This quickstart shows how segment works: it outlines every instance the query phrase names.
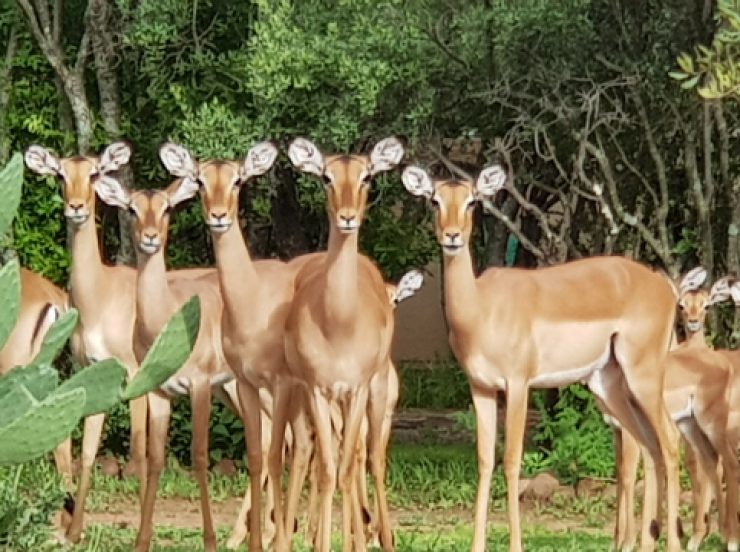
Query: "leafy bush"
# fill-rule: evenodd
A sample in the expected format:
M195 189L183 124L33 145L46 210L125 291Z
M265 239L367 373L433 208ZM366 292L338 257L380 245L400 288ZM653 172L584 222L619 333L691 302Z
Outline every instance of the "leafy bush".
M540 412L542 417L537 425L533 440L541 454L530 458L530 462L538 464L541 470L552 470L563 483L572 484L585 477L610 477L614 475L615 465L613 433L606 424L593 396L586 388L580 385L572 385L559 391L556 403L549 409L545 403L545 394L541 392L533 393L533 404Z
M65 493L61 477L50 463L44 460L38 460L21 465L0 467L0 548L16 551L36 551L51 547L48 520L58 510Z

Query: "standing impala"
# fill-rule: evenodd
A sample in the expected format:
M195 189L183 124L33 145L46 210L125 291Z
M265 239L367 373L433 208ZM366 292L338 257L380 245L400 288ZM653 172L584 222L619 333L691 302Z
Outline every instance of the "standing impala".
M687 467L692 480L694 518L692 535L687 550L696 551L708 532L708 513L712 490L717 500L721 531L727 542L727 550L738 551L738 473L740 469L735 455L740 427L732 427L731 413L739 408L733 405L733 391L740 377L734 370L730 352L715 351L707 344L704 328L707 311L710 306L730 299L731 287L727 278L719 279L708 292L702 288L708 272L701 266L688 272L680 282L678 304L687 333L687 339L675 349L671 350L664 361L666 378L664 396L668 410L687 443ZM621 442L618 447L618 505L615 543L619 549L632 549L636 540L634 525L634 486L640 453L638 445L628 433L621 431ZM726 478L727 494L723 494L717 466L720 460Z
M435 210L435 231L444 255L444 293L451 348L468 376L476 414L479 478L472 551L485 550L486 523L496 439L497 393L505 392L506 406L504 470L507 483L510 551L522 550L519 508L519 478L529 389L561 387L576 382L586 382L613 416L630 429L649 450L658 473L657 492L646 485L645 519L651 520L657 530L657 502L667 473L668 551L681 549L677 532L678 506L678 457L672 427L660 397L663 389L662 361L668 349L675 315L674 295L669 283L661 276L636 263L620 257L597 257L537 270L490 268L476 278L469 248L475 204L480 198L491 197L506 184L507 174L499 164L484 169L476 181L442 180L433 181L425 170L411 165L404 170L402 181L411 194L428 198ZM658 532L653 530L653 539L643 543L643 550L652 550Z
M323 155L313 143L301 138L294 140L289 147L289 158L300 170L320 176L324 180L330 224L329 244L326 254L304 265L296 277L296 291L286 324L285 351L292 376L299 382L307 397L317 439L320 521L318 527L317 550L330 550L332 497L338 480L343 500L343 550L364 550L366 546L355 481L355 448L363 417L369 415L370 454L372 470L378 495L380 536L384 550L393 550L383 478L385 474L385 450L382 446L383 423L387 407L387 386L379 385L376 393L370 394L371 380L376 377L385 382L390 364L390 347L393 331L393 312L381 274L371 261L358 253L358 235L367 204L368 189L373 176L396 166L403 156L403 146L393 137L380 141L369 155ZM331 401L338 401L341 406L344 432L338 474L333 452Z
M100 156L78 156L58 158L41 146L33 145L28 148L25 157L26 166L40 175L52 175L61 180L65 205L63 213L72 226L72 263L70 277L70 304L79 310L79 322L72 340L77 361L82 364L115 356L127 367L129 378L139 369L133 347L136 306L136 269L124 266L108 266L102 262L95 223L96 196L93 184L114 178L116 172L129 161L131 151L127 143L117 142L107 146ZM99 445L105 416L101 413L85 419L82 449L81 472L72 520L66 532L66 540L77 543L81 536L85 503L90 484L92 468ZM132 461L140 482L139 497L142 502L146 491L146 442L147 398L141 397L131 402L131 431ZM197 277L213 269L192 269L168 272L169 281Z
M283 463L283 446L286 423L291 418L294 438L294 463L310 454L310 438L300 414L300 400L292 400L292 386L288 376L283 342L285 321L294 291L294 277L301 265L313 256L305 255L287 263L276 260L252 261L239 224L238 207L239 191L249 178L268 172L277 156L277 149L270 142L263 142L252 147L242 162L215 160L197 162L185 147L169 143L162 145L159 156L171 174L182 179L182 185L195 193L200 191L206 222L211 231L224 306L222 332L225 356L238 381L239 398L244 415L251 498L249 514L249 546L252 551L261 550L262 530L260 521L262 457L260 450L262 431L259 392L267 390L273 395L271 448L268 463L268 471L274 496L275 550L286 547L286 526L292 528L292 522L283 523L280 477ZM291 469L291 488L297 487L293 481L303 477Z
M216 272L212 271L196 279L168 282L165 261L165 248L171 210L181 202L191 198L195 192L177 180L167 190L146 190L129 192L114 178L96 181L97 192L106 203L131 212L134 217L134 242L136 246L138 271L136 286L136 321L134 345L137 359L141 362L170 317L194 294L200 297L201 315L199 332L191 354L181 369L164 384L160 390L149 394L149 456L147 490L141 514L141 521L136 546L136 551L145 551L149 549L153 531L152 521L158 481L165 464L167 434L171 409L170 397L189 393L191 399L193 436L192 447L193 465L200 492L205 551L212 552L216 551L216 539L208 494L208 434L212 386L223 392L223 385L233 379L222 353L221 320L223 306Z

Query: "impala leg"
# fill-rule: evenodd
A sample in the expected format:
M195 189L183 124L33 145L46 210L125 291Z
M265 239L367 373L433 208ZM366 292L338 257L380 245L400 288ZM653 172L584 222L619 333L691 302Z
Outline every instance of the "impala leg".
M479 475L475 509L474 532L471 550L475 552L483 552L486 548L487 518L492 475L495 465L495 451L497 435L497 391L479 389L471 386L472 398L476 416L478 469ZM509 410L507 410L507 423L510 417Z
M355 470L357 464L355 454L358 439L362 422L367 410L369 386L361 386L354 394L350 395L342 440L341 457L339 472L339 485L342 493L343 513L343 552L352 552L354 543L354 550L361 552L366 551L366 546L364 530L357 493Z
M356 446L355 455L355 478L357 487L356 491L359 499L360 511L363 521L365 537L366 541L373 538L372 532L373 520L371 514L372 508L370 504L367 482L368 454L368 433L369 421L367 416L363 416Z
M706 537L709 531L709 510L711 503L711 491L710 476L705 470L703 464L700 460L700 452L695 450L695 445L690 438L686 438L686 467L691 480L693 509L694 509L692 534L687 546L688 550L693 552L699 549L701 543Z
M274 522L276 529L274 547L276 551L288 550L287 545L283 507L281 483L282 478L285 435L291 401L293 396L291 385L281 383L276 386L273 398L272 433L268 461L268 471L274 498Z
M374 390L370 398L368 422L368 435L370 451L370 467L376 487L376 494L375 499L377 508L376 515L378 533L381 547L386 552L394 551L394 543L393 536L388 508L385 481L387 462L387 450L390 437L392 412L398 395L393 396L393 389L389 398L388 388ZM364 467L361 476L365 479Z
M651 428L657 433L657 447L652 443L646 443L651 453L652 463L646 454L645 459L646 474L645 495L646 510L656 513L655 523L659 528L660 499L666 489L667 517L667 530L666 551L673 552L681 549L678 531L679 518L678 513L679 486L678 467L678 432L668 415L663 400L656 401L655 396L662 396L662 385L657 385L652 389L647 385L635 385L632 391ZM636 373L647 373L655 367L657 362L636 369ZM654 503L648 504L648 490L652 487L656 489ZM649 471L654 465L656 481L654 485L648 479ZM653 541L657 541L659 531L651 531ZM652 550L653 545L643 542L642 548Z
M72 439L65 439L54 451L54 463L62 477L62 481L67 492L70 499L72 497L70 492L73 487L72 476ZM59 531L58 535L63 542L64 536L72 520L72 514L63 507L59 513Z
M141 508L141 515L139 531L137 537L135 547L135 552L145 552L149 550L153 534L153 521L154 509L159 479L165 464L165 452L171 408L170 400L153 391L147 395L149 402L148 408L149 422L148 461L146 491L144 501Z
M251 552L262 551L261 509L262 503L262 491L261 484L263 465L261 429L261 416L260 399L258 390L248 383L240 381L237 388L241 411L244 415L245 435L247 450L247 460L250 479L251 503L251 508L249 512L249 548Z
M194 382L191 392L193 435L191 455L196 478L200 493L200 502L203 525L203 534L205 552L216 552L216 538L209 498L208 487L208 459L209 427L211 404L211 390L209 380Z
M738 488L740 472L740 468L735 451L730 445L727 439L722 439L721 457L726 483L725 505L726 533L727 549L731 552L737 552L739 548L738 541L740 537L738 523ZM715 468L714 472L716 475L717 471Z
M520 470L523 447L523 441L527 412L528 388L524 382L513 382L509 380L507 386L506 396L507 400L504 468L507 485L507 500L510 535L510 552L522 552L519 504L519 484ZM495 439L495 434L490 432ZM489 441L489 447L493 446ZM490 424L490 420L485 422Z
M310 485L307 509L308 515L306 533L306 541L315 544L316 542L320 517L319 489L320 454L315 446L310 461Z
M130 407L131 427L130 435L131 443L131 461L134 465L134 470L139 482L139 497L140 505L143 501L146 493L147 471L147 433L148 401L147 396L144 395L129 402Z
M331 546L331 514L332 500L336 485L336 465L333 452L332 441L331 407L329 401L324 397L319 389L314 388L312 399L310 403L317 444L317 463L319 494L319 521L315 548L320 552L330 552Z
M311 429L308 423L308 419L303 407L302 392L296 390L293 412L291 414L291 425L293 437L293 453L290 470L285 512L285 526L289 549L292 545L292 539L295 528L298 505L302 488L308 471L313 449ZM312 474L311 489L311 496L313 500L309 499L309 518L313 520L312 524L313 530L309 529L309 533L307 537L307 542L314 542L317 522L316 510L317 504L317 472L315 468L317 464L317 456L311 467Z
M69 542L76 543L80 541L81 535L83 529L85 504L91 483L92 471L96 455L98 450L105 419L105 415L101 413L85 418L81 460L81 468L74 508L71 521L67 530L66 538Z
M615 438L617 454L617 520L615 525L614 544L616 550L625 551L633 550L637 539L637 531L634 514L635 508L634 504L636 476L640 458L640 448L638 443L630 433L620 428L615 428Z
M262 541L263 548L268 549L276 535L276 526L274 513L275 503L275 498L273 485L269 473L269 460L273 422L271 416L263 409L261 415L261 435L263 466L261 477L261 487L265 495L265 505L263 518Z

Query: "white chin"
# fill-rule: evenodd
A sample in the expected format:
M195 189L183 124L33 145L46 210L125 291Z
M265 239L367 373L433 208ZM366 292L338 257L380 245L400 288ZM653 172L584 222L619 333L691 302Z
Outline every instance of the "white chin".
M226 232L231 226L231 224L220 224L216 225L214 224L209 225L209 226L212 232L217 234L221 234Z
M692 332L697 332L701 330L702 328L701 324L693 324L689 323L688 325L687 323L688 330Z
M152 255L158 252L160 246L158 245L146 244L139 244L139 248L141 252L148 255Z
M456 256L462 251L463 247L461 246L443 246L443 251L445 255L450 256Z
M338 227L339 231L343 234L352 234L356 232L358 228L357 226L352 226L354 227Z
M88 220L89 216L89 215L84 214L86 215L66 215L68 220L74 224L78 225L82 224Z

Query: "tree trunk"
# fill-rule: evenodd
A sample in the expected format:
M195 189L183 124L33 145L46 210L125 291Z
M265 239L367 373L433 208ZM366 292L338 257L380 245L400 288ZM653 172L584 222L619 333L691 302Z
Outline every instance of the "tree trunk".
M294 179L294 172L277 169L277 193L273 196L271 210L273 233L272 237L278 256L283 259L290 259L309 250L309 246L306 234L301 225L301 212L295 190Z
M113 64L116 58L116 46L112 39L116 32L113 22L113 9L107 0L90 0L87 23L89 28L100 102L100 115L109 140L114 141L121 138L121 109L119 79ZM120 244L115 264L134 266L135 254L131 232L131 221L128 212L117 209ZM120 172L120 179L127 188L133 187L134 181L133 171L130 165L125 165Z

